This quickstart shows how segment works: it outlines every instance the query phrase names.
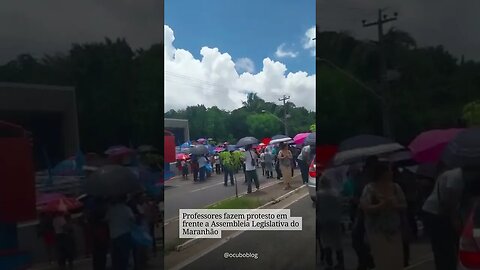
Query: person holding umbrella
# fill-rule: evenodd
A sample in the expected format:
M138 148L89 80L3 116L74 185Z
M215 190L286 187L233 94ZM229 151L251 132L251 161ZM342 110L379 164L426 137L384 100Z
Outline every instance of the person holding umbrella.
M299 155L298 156L298 161L301 173L302 179L304 184L307 184L308 182L308 171L311 160L310 159L310 147L311 146L307 145L303 147Z
M126 194L134 193L140 190L141 186L138 177L128 168L117 165L108 165L102 167L85 180L85 185L86 193L93 196L104 197L111 198L106 214L105 222L108 221L110 238L112 242L111 249L112 261L113 269L118 270L126 270L128 267L129 259L133 249L133 242L131 234L135 225L135 217L131 208L126 205Z
M135 216L131 208L127 204L127 199L125 195L110 200L112 201L108 208L106 218L109 224L110 234L110 238L112 241L112 254L112 268L116 270L128 270L129 260L133 250L133 241L131 235L131 233L135 224Z
M288 144L282 143L280 143L280 150L278 156L279 164L282 174L284 178L285 190L291 189L291 187L290 183L292 178L291 171L293 155L289 149Z
M225 160L221 160L224 173L224 186L228 186L228 177L230 177L230 181L232 186L235 185L233 174L233 169L228 167ZM225 153L227 153L230 155L230 159L234 151L229 151ZM219 159L220 161L220 158Z
M245 176L248 187L247 188L247 193L252 193L252 189L251 185L253 180L255 182L256 190L259 190L260 184L259 186L259 181L256 169L256 163L257 155L255 151L253 150L252 145L248 145L246 146L245 147L245 151L246 150L244 154L245 160Z
M71 269L73 268L74 254L75 244L73 232L73 226L70 215L66 212L57 211L53 220L53 224L55 231L55 236L57 248L58 263L61 270L66 269L67 262L69 267Z
M469 128L456 136L447 146L443 153L442 160L449 168L453 168L442 173L438 178L431 194L425 202L423 206L423 210L424 222L426 230L430 237L433 252L435 261L436 269L440 270L445 269L455 269L457 265L457 254L459 238L463 223L468 215L472 205L472 198L480 195L480 139L480 128Z
M265 149L264 155L263 158L265 165L265 169L266 177L267 179L272 178L273 178L273 166L274 158L273 156L268 149Z

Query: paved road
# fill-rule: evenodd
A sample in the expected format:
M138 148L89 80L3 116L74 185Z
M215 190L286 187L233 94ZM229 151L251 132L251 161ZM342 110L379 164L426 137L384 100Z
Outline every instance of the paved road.
M177 217L179 209L198 208L203 208L206 206L230 197L235 196L235 186L228 185L228 187L224 187L224 175L213 175L204 182L200 183L194 183L191 175L189 180L184 180L180 178L171 179L166 182L165 195L165 219L167 223L169 219ZM239 172L236 176L238 183L238 190L239 194L246 192L247 187L244 183L244 176L243 172ZM257 172L261 187L278 182L277 178L271 179L263 178L261 169L258 169Z
M240 269L248 269L252 270L259 269L287 269L291 270L300 269L315 269L315 225L314 227L315 212L310 199L307 195L290 206L292 216L299 216L303 217L303 231L270 231L266 232L250 231L245 232L185 267L183 269L189 270L204 269L227 269L231 270ZM249 258L243 259L224 259L224 252L234 253L239 252L247 252L258 253L258 259Z

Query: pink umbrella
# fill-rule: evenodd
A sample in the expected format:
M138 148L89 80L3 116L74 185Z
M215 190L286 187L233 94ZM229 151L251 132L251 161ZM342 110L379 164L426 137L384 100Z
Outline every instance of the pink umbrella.
M221 147L217 147L213 150L216 152L221 152L225 150L225 148Z
M306 138L307 138L310 133L300 133L296 135L293 139L294 143L298 145L299 145L303 144Z
M176 155L176 159L179 160L188 159L189 157L189 155L182 153L180 153Z
M44 212L60 212L64 213L81 208L83 205L80 201L74 198L63 197L55 200L50 201L50 202L43 206L38 209Z
M424 132L419 135L410 143L409 148L411 150L412 154L414 160L420 163L434 163L439 161L441 157L443 151L446 146L451 140L455 138L458 133L465 129L438 129Z

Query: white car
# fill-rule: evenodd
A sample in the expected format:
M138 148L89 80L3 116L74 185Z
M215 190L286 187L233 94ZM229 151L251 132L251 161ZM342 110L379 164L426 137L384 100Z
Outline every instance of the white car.
M317 183L319 175L316 174L320 172L317 172L317 166L315 160L316 162L316 156L314 156L311 163L309 167L309 173L308 171L309 176L308 180L308 184L307 184L310 196L313 201L316 201L316 191Z
M323 177L328 177L331 183L332 187L339 192L342 192L344 180L347 178L347 173L349 166L345 165L336 167L330 167L322 171L319 170L315 162L312 162L309 168L309 176L308 187L310 196L313 201L316 201L316 196L317 184L319 180Z

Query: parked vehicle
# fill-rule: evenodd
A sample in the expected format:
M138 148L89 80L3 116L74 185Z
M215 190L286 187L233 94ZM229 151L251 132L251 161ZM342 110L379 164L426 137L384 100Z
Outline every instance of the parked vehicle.
M313 201L317 200L316 199L317 182L321 174L322 173L318 170L317 169L316 159L316 155L315 155L309 167L309 171L308 173L309 175L308 184L307 184L310 196L312 200Z
M459 261L458 270L480 270L480 209L478 203L472 208L472 211L465 224L459 243L459 253L458 255Z

